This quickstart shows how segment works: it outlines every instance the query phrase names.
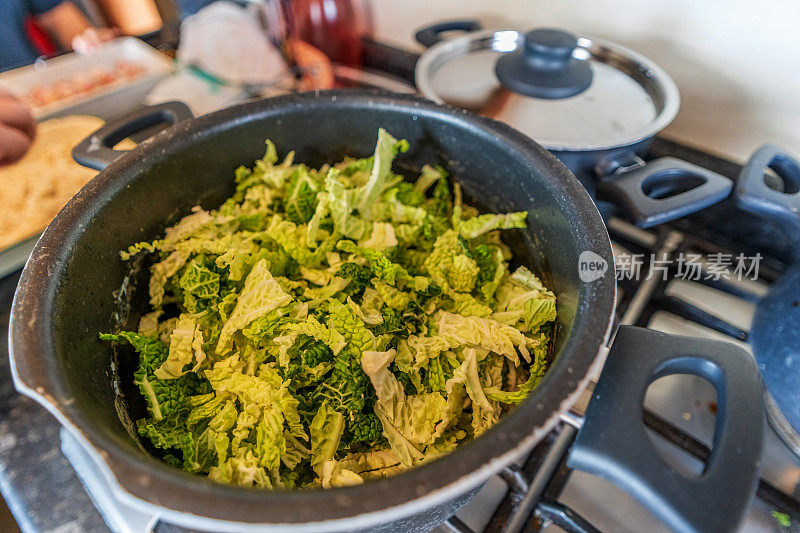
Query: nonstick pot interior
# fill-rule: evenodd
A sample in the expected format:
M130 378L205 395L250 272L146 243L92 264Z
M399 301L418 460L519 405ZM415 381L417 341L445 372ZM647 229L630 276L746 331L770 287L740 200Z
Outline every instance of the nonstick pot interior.
M578 274L579 254L590 249L611 265L610 242L597 210L573 176L551 155L511 128L464 112L411 97L383 93L337 92L294 95L242 105L177 125L114 162L74 198L44 234L24 271L12 311L12 350L19 384L81 433L96 448L124 489L137 497L170 509L225 520L274 523L304 523L340 519L423 501L422 507L470 488L531 446L543 428L551 426L567 400L576 394L608 331L614 293L613 271L591 283L581 283ZM165 227L198 205L212 210L233 192L233 170L264 155L266 137L275 142L281 156L294 149L296 161L316 166L348 156L367 156L373 151L379 126L411 143L411 151L398 157L397 169L410 175L424 163L441 164L462 184L467 201L496 212L527 210L529 228L506 233L518 261L540 274L557 295L558 318L553 349L555 360L545 379L530 398L484 435L453 454L392 478L356 487L326 491L268 492L218 485L202 477L185 474L147 455L129 429L142 407L129 385L136 354L119 349L117 361L111 346L98 340L97 334L136 324L147 303L145 283L123 283L130 268L118 256L131 243L160 237ZM120 309L119 300L130 301L130 309ZM114 381L118 370L122 388Z

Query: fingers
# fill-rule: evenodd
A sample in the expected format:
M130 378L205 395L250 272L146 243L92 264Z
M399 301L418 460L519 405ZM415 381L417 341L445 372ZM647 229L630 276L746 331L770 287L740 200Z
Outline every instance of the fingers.
M95 28L90 28L73 37L71 45L74 51L81 53L87 53L98 47L101 41L97 38L97 32Z
M118 35L118 30L115 28L88 28L73 38L71 45L74 51L81 53L88 53L98 48L102 43L112 39Z
M320 90L333 88L335 84L335 78L332 65L328 57L316 47L297 39L293 39L289 42L295 62L301 67L303 72L299 90Z
M0 165L12 163L20 159L27 151L30 147L32 139L20 130L0 123Z
M19 130L30 139L35 138L36 124L34 119L30 112L15 98L9 98L4 96L0 96L0 124L12 128Z
M19 102L21 101L19 97L13 93L1 87L0 88L0 99L5 100L7 99Z
M116 27L109 28L101 28L102 36L104 41L110 40L119 36L121 32L120 33L120 28Z
M16 161L22 157L30 147L36 131L36 124L30 112L12 95L0 93L0 165Z

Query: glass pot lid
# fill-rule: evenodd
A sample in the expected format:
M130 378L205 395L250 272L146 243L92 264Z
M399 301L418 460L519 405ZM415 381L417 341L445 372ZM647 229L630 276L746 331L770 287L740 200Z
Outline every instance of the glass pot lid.
M524 33L511 30L474 32L461 37L440 42L423 53L416 67L416 83L421 93L429 99L462 107L510 124L549 149L581 151L608 149L635 144L654 135L673 120L679 107L679 95L676 85L666 72L647 58L624 47L599 39L575 36L559 30L545 29Z

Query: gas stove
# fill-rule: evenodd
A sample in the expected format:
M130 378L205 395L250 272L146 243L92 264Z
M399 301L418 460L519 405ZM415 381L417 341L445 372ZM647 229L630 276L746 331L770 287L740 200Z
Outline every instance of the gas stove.
M642 326L670 333L720 339L749 348L748 340L755 304L788 267L794 257L791 244L779 238L774 223L742 211L728 199L712 208L651 230L641 230L610 214L607 220L619 272L616 323ZM7 347L1 346L0 359L0 489L23 530L94 531L178 531L176 527L119 504L83 449L39 405L15 392L9 375ZM438 532L503 531L667 531L666 527L622 490L601 479L566 467L566 461L590 393L588 389L582 402L523 460L490 480L467 506L434 531ZM709 455L714 429L717 399L713 387L702 379L688 376L670 376L657 380L647 392L643 421L659 454L678 469L699 473ZM782 430L780 417L773 412L766 432L761 476L741 531L771 531L794 528L800 523L800 460L796 438L791 431ZM734 179L742 168L737 164L662 138L656 138L647 157L673 156ZM414 55L376 43L367 43L367 65L409 79L413 74ZM756 273L750 263L749 275L740 280L716 274L720 256L733 260L740 255L758 258ZM0 328L7 328L11 300L19 273L0 279ZM686 277L681 257L694 257L698 275ZM635 268L640 275L624 275Z
M721 340L736 344L752 352L748 340L756 303L790 264L793 250L774 236L781 231L771 222L742 211L730 200L699 213L652 230L642 230L614 217L607 220L618 270L617 325L636 325L668 333ZM456 516L438 528L437 532L503 531L508 533L533 530L582 532L605 531L670 531L628 494L607 481L566 467L566 459L586 405L580 402L569 418L530 454L527 460L506 470L482 490L475 499ZM717 406L715 389L700 377L675 375L662 378L652 384L644 400L644 423L658 453L678 470L700 474L711 450ZM760 479L740 530L744 531L798 530L800 463L797 435L786 423L772 399L766 396L769 425L765 433ZM648 157L674 156L695 163L733 179L740 173L740 165L662 138L657 138ZM749 276L731 276L735 257L748 257ZM698 272L687 275L684 259L693 258ZM717 267L721 258L729 261L727 273Z
M746 340L754 310L754 301L764 295L777 275L776 264L768 266L752 279L734 280L715 279L709 265L716 254L735 255L736 248L723 246L698 236L697 221L682 220L674 226L645 232L613 217L608 222L618 268L622 272L631 267L630 257L644 257L641 271L652 273L638 281L620 280L617 313L618 324L638 325L669 333L723 340L749 348ZM508 527L516 522L538 529L551 530L555 527L568 531L668 531L627 494L610 483L566 467L565 460L577 430L566 424L539 446L519 469L504 473L504 487L484 489L484 495L499 502L495 512L477 514L478 506L467 508L450 529L458 531L518 531L523 528ZM696 473L701 472L713 437L717 398L712 387L699 377L670 376L653 383L646 397L644 422L658 451L677 468ZM766 437L761 479L741 529L745 531L773 531L787 518L796 525L798 502L790 497L800 476L800 460L791 450L791 435L782 440L771 426ZM676 260L681 254L700 257L700 280L681 279ZM658 140L652 152L663 151L663 156L683 150L684 157L694 151L664 140ZM658 261L672 265L665 274L652 268L648 261ZM717 173L728 164L720 160L713 168Z

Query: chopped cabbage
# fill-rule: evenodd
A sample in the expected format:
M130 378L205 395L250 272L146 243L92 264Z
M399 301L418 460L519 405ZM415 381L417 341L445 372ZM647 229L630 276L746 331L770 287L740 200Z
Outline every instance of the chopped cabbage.
M504 412L523 401L535 388L546 371L552 325L557 313L556 296L525 266L509 272L510 250L500 241L499 231L525 227L527 213L483 214L461 203L461 193L441 167L425 165L416 179L407 181L391 169L395 157L409 148L381 128L374 154L314 169L294 163L292 152L280 163L276 147L268 140L266 155L251 168L241 167L235 173L236 193L217 210L194 209L156 241L133 244L121 254L123 261L137 254L153 255L149 288L151 308L139 321L139 331L100 335L101 339L131 346L139 363L133 378L149 415L137 422L138 433L171 464L222 483L269 489L341 487L388 476L450 452L490 428Z

